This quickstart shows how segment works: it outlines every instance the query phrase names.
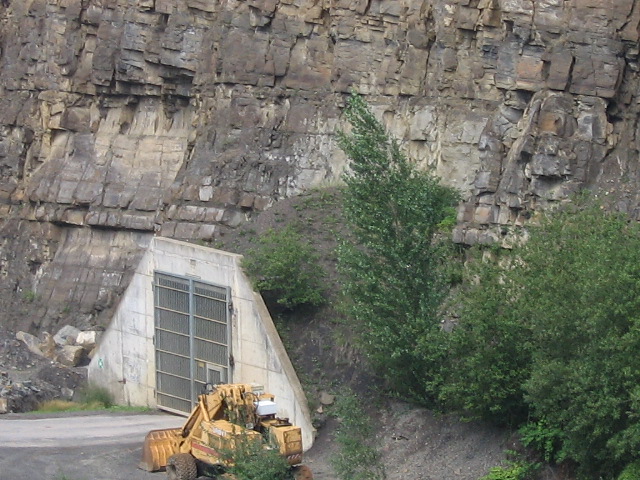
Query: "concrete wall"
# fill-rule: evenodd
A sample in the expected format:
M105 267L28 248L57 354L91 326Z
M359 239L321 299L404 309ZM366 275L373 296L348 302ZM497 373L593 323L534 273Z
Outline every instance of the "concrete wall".
M230 370L230 382L263 384L267 391L276 395L279 417L289 417L293 423L302 427L305 450L312 445L314 432L304 393L270 316L260 296L254 292L249 281L240 268L241 256L170 239L155 237L143 257L129 286L88 368L90 381L108 388L114 395L117 402L123 404L155 407L155 352L153 342L154 329L153 274L157 271L178 275L195 277L205 282L230 287L233 307L232 318L232 346L234 365Z

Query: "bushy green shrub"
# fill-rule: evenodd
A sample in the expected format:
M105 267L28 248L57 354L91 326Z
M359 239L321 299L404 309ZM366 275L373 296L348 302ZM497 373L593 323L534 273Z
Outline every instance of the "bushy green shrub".
M243 262L243 266L256 288L265 296L267 301L273 299L276 304L286 309L293 309L302 305L318 306L324 302L321 280L323 276L323 271L318 262L318 256L313 247L296 231L290 226L278 230L269 230L256 239L256 247L249 250L246 254Z
M621 473L617 478L617 480L640 480L640 460L636 460L630 464L625 467Z
M278 448L270 449L265 449L260 442L239 441L236 446L237 448L229 454L235 464L226 470L237 480L292 480L291 469L286 460L279 452Z
M558 463L564 460L566 455L562 448L564 436L563 432L558 428L549 427L548 422L542 420L535 422L529 422L521 426L518 430L522 444L527 447L531 448L538 452L543 460L548 463Z
M450 409L463 411L467 416L487 419L500 424L517 425L527 419L528 407L524 398L523 384L529 376L532 358L529 327L523 322L516 304L519 298L519 286L509 277L512 271L511 258L497 262L472 261L466 271L465 286L458 295L460 322L450 336L448 357L445 368L445 379L439 393L440 400Z
M537 464L525 461L508 461L506 466L495 467L490 470L489 474L480 478L480 480L527 480L531 479L540 466Z
M470 287L462 293L460 301L463 305L459 328L454 332L452 354L445 392L462 406L484 415L498 414L512 415L516 420L543 419L549 431L562 434L537 438L544 454L553 450L578 464L579 473L589 478L614 479L626 465L638 458L640 443L640 303L640 228L622 215L608 214L599 206L582 201L542 219L539 225L530 227L528 242L492 265L483 264ZM553 449L547 442L553 440Z
M27 302L32 303L36 300L37 300L37 293L33 290L25 290L22 295L23 299Z
M549 461L572 460L586 478L614 479L624 467L637 459L640 448L640 312L640 227L623 215L609 213L584 197L528 226L528 242L510 251L484 250L484 261L477 260L453 304L459 306L460 319L451 335L441 330L443 300L448 293L447 260L439 231L452 225L450 212L458 197L429 174L416 169L359 96L350 97L345 113L353 129L339 134L340 145L349 157L349 169L345 177L344 212L353 235L338 248L348 314L359 330L364 351L391 386L412 399L425 403L434 398L465 412L515 426L533 421L523 437ZM518 473L514 468L500 471L505 474Z

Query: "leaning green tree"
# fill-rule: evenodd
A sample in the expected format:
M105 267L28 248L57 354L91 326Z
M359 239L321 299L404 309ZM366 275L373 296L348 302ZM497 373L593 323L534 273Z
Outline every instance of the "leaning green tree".
M344 291L349 315L360 328L362 344L372 363L394 389L427 403L433 396L433 391L439 377L437 373L442 357L445 353L443 333L440 328L440 309L448 290L443 267L446 241L439 241L438 234L441 223L450 215L458 199L457 191L441 184L435 176L418 168L401 150L399 143L389 135L360 96L353 94L349 99L344 113L352 128L349 132L338 132L339 144L348 157L348 170L345 176L344 213L353 235L340 245L339 262L345 276Z

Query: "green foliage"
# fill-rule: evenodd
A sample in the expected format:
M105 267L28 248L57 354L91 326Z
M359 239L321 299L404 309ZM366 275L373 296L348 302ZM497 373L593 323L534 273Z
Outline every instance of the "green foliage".
M445 209L444 214L444 218L439 222L437 226L439 230L446 232L451 231L457 224L457 210L454 206L450 206Z
M338 398L332 414L341 420L335 436L335 440L339 447L338 452L331 458L331 462L339 478L345 480L381 480L385 478L385 472L378 453L371 443L373 436L373 430L370 419L358 398L352 394L346 394Z
M273 299L277 304L286 309L293 309L302 305L310 305L317 306L324 302L321 285L322 270L318 262L318 257L313 247L298 234L291 226L278 230L269 230L256 239L257 246L246 253L243 265L255 286L268 300Z
M640 460L637 460L632 463L626 466L621 473L617 478L617 480L640 480Z
M531 373L524 385L528 402L536 415L565 433L563 450L589 473L609 476L636 457L640 441L640 360L637 354L640 343L640 232L636 224L631 224L622 215L606 214L596 205L576 211L561 212L535 230L523 253L523 277L527 295L523 295L523 312L527 313L535 347Z
M104 408L110 408L114 406L113 396L106 388L94 385L89 385L79 390L78 395L78 399L80 403L95 405L100 405Z
M265 449L260 442L244 441L240 441L236 443L237 448L231 454L234 464L226 470L237 480L291 480L291 470L285 458L279 453L278 449Z
M32 303L38 298L36 292L32 290L25 290L22 295L22 296L25 302Z
M533 476L539 468L538 464L525 461L508 461L506 466L495 467L491 469L488 475L481 477L481 480L527 480L533 478Z
M467 415L488 419L503 424L517 424L527 419L528 410L521 387L529 375L531 364L531 334L527 325L523 322L517 305L521 297L517 281L517 270L512 259L507 257L498 261L484 261L477 259L471 262L466 272L465 287L459 294L461 322L451 335L449 357L444 384L439 392L441 401L451 408L465 411ZM476 252L478 257L483 252Z
M475 272L475 283L461 295L461 324L452 337L452 360L443 397L482 416L509 416L517 422L526 418L543 419L547 433L539 432L529 438L546 454L575 461L584 475L590 478L614 478L624 466L637 459L640 443L640 326L640 230L621 215L607 214L598 205L579 204L542 220L539 226L530 228L530 240L523 246L494 264L485 264Z
M565 459L565 452L561 450L564 435L562 431L558 428L549 427L548 422L540 419L539 421L526 423L519 428L520 440L525 446L533 449L539 453L544 461L548 463L559 463Z
M397 141L391 138L360 97L352 94L344 113L352 126L350 133L340 132L338 137L341 147L349 157L349 171L345 176L344 215L354 235L339 246L340 268L345 277L344 296L351 301L347 306L348 313L360 329L363 347L374 365L394 388L423 402L432 397L434 387L438 382L438 369L446 350L443 345L446 339L440 328L440 307L448 291L447 277L443 270L446 250L436 236L442 222L449 218L458 197L453 190L440 184L437 178L427 172L421 171L402 153Z

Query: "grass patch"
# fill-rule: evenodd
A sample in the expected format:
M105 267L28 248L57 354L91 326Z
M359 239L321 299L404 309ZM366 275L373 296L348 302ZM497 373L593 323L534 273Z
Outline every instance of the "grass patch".
M343 480L382 480L386 478L385 470L378 452L372 443L375 434L372 423L359 398L352 392L338 398L331 413L341 422L334 437L340 448L338 452L331 458L331 462L339 478Z
M50 400L42 403L37 410L31 413L50 413L80 411L107 410L118 412L142 412L151 410L147 407L143 407L121 406L114 403L112 395L105 388L93 386L89 386L80 390L77 395L77 401L73 401L58 399Z
M27 290L23 292L22 296L24 301L30 303L34 302L38 297L37 296L36 292L32 290Z
M95 404L102 405L105 409L114 406L114 402L113 397L109 391L105 388L92 385L89 385L78 391L78 402L86 404Z

